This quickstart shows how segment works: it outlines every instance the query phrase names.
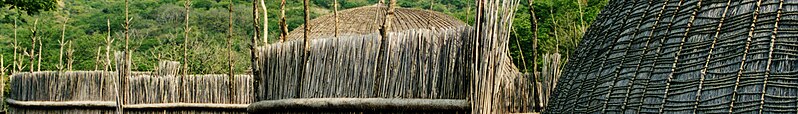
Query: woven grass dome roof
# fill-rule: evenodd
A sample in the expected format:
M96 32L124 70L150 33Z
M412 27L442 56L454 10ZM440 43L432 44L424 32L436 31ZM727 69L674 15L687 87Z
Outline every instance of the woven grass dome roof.
M368 6L360 7L344 10L338 12L338 35L341 36L360 35L379 34L379 30L383 23L387 11L385 6L374 5L372 6ZM392 19L391 31L399 31L415 29L435 29L457 27L468 26L467 24L454 17L446 15L442 13L433 11L417 9L401 8L395 8L395 18ZM309 21L311 31L309 34L309 38L329 38L334 37L335 31L335 17L332 13L327 15L321 16ZM304 25L301 25L289 33L287 40L303 39Z
M688 0L652 1L632 1L612 0L605 7L585 34L577 50L569 59L546 110L549 113L667 113L683 114L688 113L798 113L798 58L798 5L798 1L731 0L715 1Z

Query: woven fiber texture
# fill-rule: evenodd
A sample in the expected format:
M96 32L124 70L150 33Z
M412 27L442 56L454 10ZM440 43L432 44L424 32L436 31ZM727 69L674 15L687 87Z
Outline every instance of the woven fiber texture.
M571 57L546 110L551 113L797 113L798 107L798 55L798 1L788 0L612 0L601 13L586 34L573 57Z

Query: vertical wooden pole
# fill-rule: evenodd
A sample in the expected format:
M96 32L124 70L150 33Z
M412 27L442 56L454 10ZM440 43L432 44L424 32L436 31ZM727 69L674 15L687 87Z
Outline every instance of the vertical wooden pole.
M7 69L5 66L7 66L4 63L4 57L1 53L0 55L0 87L6 88L5 87L5 80L4 80L6 73L5 73ZM0 103L0 112L6 113L5 112L5 103ZM5 102L5 96L2 94L0 94L0 102ZM6 89L0 89L0 93L4 93L4 90Z
M280 42L284 42L285 41L287 36L288 36L288 32L287 25L285 17L285 10L286 0L281 0L280 9L281 14L280 19L280 23L279 21L281 33L280 38Z
M100 64L102 64L101 56L102 46L98 46L100 47L97 47L97 52L95 61L95 65L94 70L97 71L100 69Z
M36 36L37 32L36 29L38 21L38 18L36 18L34 22L34 25L32 30L32 35L31 37L32 41L31 46L30 53L28 53L30 61L30 67L29 65L30 73L34 73L35 53L36 45L35 47L36 41Z
M7 66L4 63L4 55L0 54L0 84L5 84L1 82L5 82L1 79L3 79L3 77L1 77L5 75L5 71L7 70L5 66ZM1 106L0 109L1 112L3 110ZM0 86L0 87L4 87L2 86ZM1 98L0 100L2 100Z
M111 69L111 58L110 54L111 50L111 46L113 41L112 37L111 39L110 19L107 19L107 29L106 46L106 51L105 64L104 68L105 67L104 71L107 71Z
M129 1L125 0L125 19L124 26L125 32L124 30L125 37L124 35L125 43L125 50L122 55L121 58L117 61L119 66L117 66L117 71L119 74L117 79L120 81L118 81L117 90L117 114L121 114L125 112L123 108L125 100L125 82L127 76L129 72L129 68L128 68L130 63L129 60L129 25L130 19L128 14L129 12ZM121 56L116 56L119 57Z
M180 86L178 90L179 90L179 95L177 96L181 96L177 99L181 99L180 102L185 102L187 98L183 96L186 94L187 89L184 87L185 83L185 79L188 75L189 70L188 61L188 56L187 51L188 53L188 47L190 43L189 36L189 31L191 30L189 27L190 10L191 0L186 0L184 5L185 9L185 20L184 37L184 41L182 47L183 47L182 70L181 74L179 81Z
M555 47L555 53L559 53L559 40L557 30L557 22L555 18L554 20L554 15L549 15L551 16L553 25L552 26L552 31L554 32L555 42L556 40ZM554 11L550 9L550 14L555 14L552 12Z
M380 82L381 83L383 79L383 76L385 76L387 72L388 60L389 51L387 49L390 45L388 32L390 31L392 19L394 14L395 0L390 0L390 2L388 6L387 13L385 16L383 24L380 29L380 43L378 55L376 61L377 59L377 64L375 72L375 81L376 79L374 86L375 94L378 94L380 90L379 89L381 86ZM380 95L375 95L375 97L379 96Z
M187 59L188 57L188 53L187 55L188 50L187 48L190 43L189 40L189 33L190 29L189 26L190 8L190 4L191 0L186 0L184 5L186 13L185 16L185 23L184 36L183 51L183 66L182 71L183 69L182 76L187 76L188 70L188 64L189 64Z
M337 38L338 38L339 23L338 12L338 1L336 0L334 0L334 5L333 3L334 11L335 24L334 27L334 37Z
M59 61L58 66L57 66L59 71L62 71L64 66L63 63L63 58L64 52L63 54L64 49L65 41L64 43L65 37L65 27L69 19L68 16L62 24L62 31L61 38L59 42L60 47L59 56Z
M533 54L532 61L533 65L532 66L532 83L534 95L536 95L537 96L533 99L536 99L534 104L532 105L534 106L536 111L539 111L543 109L542 102L539 102L543 100L543 99L540 95L541 95L540 91L537 86L537 82L538 76L537 71L538 45L538 23L536 15L534 9L534 1L536 0L529 0L529 12L531 17L530 21L532 22L533 30L532 28L533 38L533 49L532 56Z
M67 48L67 54L66 52L67 56L67 71L69 71L73 70L72 63L74 62L73 55L74 49L72 47L72 42L70 41L68 41Z
M229 17L229 22L227 40L227 47L228 51L227 55L228 61L228 73L230 85L229 89L230 93L228 96L230 97L230 102L228 103L234 103L236 98L235 97L235 93L236 95L234 88L236 85L234 77L235 76L234 72L233 63L234 65L234 60L232 56L233 51L232 50L232 39L233 33L232 29L233 21L232 17L233 15L233 2L234 1L230 0L230 4L228 5Z
M43 43L42 43L43 41L41 37L37 37L38 39L39 47L37 53L37 58L38 56L37 63L37 71L41 72L39 71L41 71L42 57L41 58L42 53Z
M310 27L308 26L311 26L309 22L310 21L309 6L309 0L305 0L303 1L304 11L304 23L305 21L304 29L304 33L303 37L304 41L303 46L303 56L302 54L303 62L302 71L296 81L296 84L298 84L298 86L296 86L296 97L294 98L298 98L301 96L303 83L301 82L309 72L307 70L310 65L308 65L308 56L310 52L309 37Z
M263 23L263 34L262 38L264 45L267 45L268 43L268 37L269 39L268 32L268 11L266 6L264 0L260 0L260 4L263 10L263 18L264 16Z
M17 72L20 71L21 71L21 62L17 59L19 59L17 55L18 55L18 49L17 32L17 20L15 17L14 22L14 26L13 24L14 30L13 29L14 33L14 44L12 45L14 45L13 49L14 47L13 63L14 67L12 69L12 74Z
M259 87L260 81L260 76L259 74L260 70L258 62L259 59L257 50L258 44L259 33L258 14L258 2L259 1L255 0L253 2L253 21L254 33L251 41L250 48L252 73L254 81L253 82L253 87L254 91L259 91L260 91ZM254 92L253 95L257 97L253 100L260 100L258 96L261 96L255 92Z

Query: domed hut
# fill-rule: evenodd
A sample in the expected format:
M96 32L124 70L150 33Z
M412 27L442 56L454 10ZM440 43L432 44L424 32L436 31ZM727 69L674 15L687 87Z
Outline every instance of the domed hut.
M303 44L304 27L300 26L288 35L285 42L265 45L256 49L257 54L254 71L256 100L260 101L249 106L249 112L272 112L276 110L288 112L325 112L330 111L341 112L432 112L471 113L473 107L468 99L472 99L479 95L471 95L482 92L477 89L490 88L484 95L493 95L493 82L479 76L497 74L496 83L508 80L524 80L517 77L520 73L506 55L506 48L497 48L487 45L480 47L476 46L481 39L496 40L476 36L474 28L455 18L441 13L418 9L396 8L393 21L383 43L380 29L386 15L386 7L377 5L347 9L339 12L338 30L334 15L325 15L309 21L310 29L307 51ZM506 103L501 106L523 109L521 104ZM491 86L479 86L474 83L491 82ZM520 86L524 84L513 83L517 85L504 85L500 87ZM303 60L303 53L307 53L307 60ZM490 98L483 102L491 102ZM494 63L488 66L482 64ZM497 36L485 35L492 38ZM500 108L506 110L511 108ZM496 49L500 51L490 51Z
M713 1L690 0L686 1L673 0L657 1L639 0L635 1L611 0L585 35L573 57L571 57L547 108L549 113L796 113L798 105L798 58L798 29L796 29L798 1L733 0Z

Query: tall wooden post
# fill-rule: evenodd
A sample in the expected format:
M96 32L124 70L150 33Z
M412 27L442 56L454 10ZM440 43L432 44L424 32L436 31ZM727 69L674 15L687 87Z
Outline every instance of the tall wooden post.
M39 47L37 53L37 58L38 56L37 63L37 71L41 72L39 71L41 71L42 57L41 59L43 44L42 42L44 41L40 38L42 37L37 37L38 39Z
M14 30L13 43L14 48L13 63L14 67L12 69L12 74L17 72L22 70L21 69L20 64L22 63L17 59L19 59L17 55L18 55L18 49L17 32L17 20L15 17L14 22L14 26L13 24Z
M304 11L304 19L305 23L303 37L304 41L303 46L303 56L302 54L303 61L302 72L297 79L296 84L298 84L298 86L296 86L296 95L295 99L300 97L302 92L301 88L303 84L302 84L301 80L303 80L308 73L311 73L306 70L309 69L310 65L308 65L308 57L310 49L309 40L310 25L309 21L310 16L309 11L309 0L305 0L303 1Z
M60 47L59 56L59 60L58 67L57 65L59 71L62 71L64 66L63 63L64 50L65 42L65 27L69 19L68 16L63 23L62 26L62 31L61 38L59 42Z
M232 17L233 15L233 2L234 1L230 0L230 4L228 5L229 17L229 22L227 40L227 47L228 51L227 55L228 63L228 70L229 82L231 83L229 89L230 93L228 96L231 98L230 103L233 103L236 98L234 97L236 93L235 92L234 88L236 85L234 77L235 75L233 66L234 62L234 60L232 56L233 51L232 50L232 39L233 33L232 29L233 21Z
M67 52L66 54L67 58L67 62L66 67L68 72L69 71L73 70L72 64L74 61L73 57L74 49L72 47L72 43L73 42L69 41L67 43Z
M129 57L130 52L129 51L129 25L130 21L129 14L129 1L125 0L125 17L124 26L125 32L124 30L125 37L124 35L125 43L125 49L122 55L116 57L122 57L118 59L117 60L117 72L119 73L118 77L117 94L117 114L121 114L125 112L123 108L125 100L125 93L126 77L128 77L129 73L129 68L130 64Z
M268 43L268 25L268 11L266 6L264 0L260 0L260 4L263 10L263 18L264 16L263 23L263 34L262 38L264 45L267 45Z
M388 6L387 13L385 16L383 24L380 29L380 43L377 61L377 65L375 69L375 81L376 79L374 86L375 94L378 94L380 90L378 89L381 87L381 83L386 83L384 82L380 82L383 80L383 76L385 76L387 72L388 64L387 64L389 60L388 59L389 52L387 49L390 45L388 32L390 31L392 19L394 14L394 8L396 3L395 0L390 0L390 2ZM374 95L377 96L379 95Z
M5 75L6 67L5 67L6 65L4 63L4 55L0 54L0 82L4 82L2 81L3 77L1 77ZM1 112L3 110L1 109L0 109ZM0 83L0 84L4 84L2 83ZM4 87L2 86L0 86L0 87ZM2 91L1 89L0 91ZM1 98L0 100L2 100ZM2 108L1 106L0 108Z
M288 32L287 25L285 17L285 10L286 0L281 0L280 9L281 14L280 19L280 23L279 21L281 33L280 38L280 42L284 42L285 41L287 36L288 36Z
M258 2L259 1L255 0L253 2L253 21L254 33L251 41L250 48L252 73L254 81L253 82L253 88L255 91L259 91L259 86L256 86L260 83L260 79L259 70L260 70L258 62L259 59L257 50L258 44L259 33L258 14ZM259 100L260 98L258 94L253 93L256 98L255 100Z
M106 46L106 53L104 71L107 71L111 69L111 58L110 54L111 50L111 46L113 42L113 39L111 37L110 21L111 20L107 19L107 29Z
M334 33L334 37L337 38L338 38L339 23L338 12L338 1L336 0L334 0L334 5L333 3L334 11L334 15L335 21L334 30L335 28Z
M187 60L188 56L187 52L188 50L187 48L190 43L189 42L189 33L190 29L189 26L190 8L190 0L186 0L188 1L185 1L185 12L186 10L185 17L185 21L184 36L183 51L183 60L182 76L187 76L188 70L189 69L188 66Z
M529 12L531 17L530 21L532 22L533 30L532 28L533 38L533 49L532 56L533 54L532 63L533 63L532 68L532 82L534 95L536 95L535 99L535 103L533 103L533 107L535 107L535 110L539 111L542 110L543 105L541 101L543 101L543 98L539 89L537 89L537 82L538 77L537 70L537 58L538 44L537 46L538 38L538 23L536 15L534 9L534 1L536 0L529 0Z

